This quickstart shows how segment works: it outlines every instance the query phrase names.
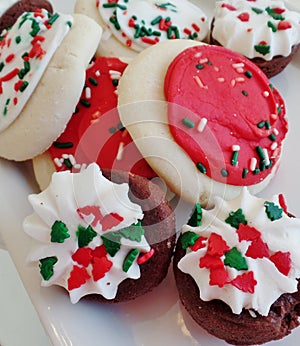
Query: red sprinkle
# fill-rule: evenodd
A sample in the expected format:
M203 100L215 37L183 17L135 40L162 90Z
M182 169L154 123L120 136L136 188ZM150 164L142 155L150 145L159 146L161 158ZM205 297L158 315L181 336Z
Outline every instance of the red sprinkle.
M267 244L260 238L256 238L258 239L253 240L249 247L248 247L247 251L245 255L254 259L259 258L269 257L269 250Z
M277 268L282 274L287 276L289 274L291 267L291 262L290 253L288 252L283 252L279 251L270 257L270 260L274 263Z
M236 17L239 19L243 22L248 22L250 17L249 13L245 12L242 13Z
M287 215L289 215L288 208L283 194L279 194L278 197L280 206L284 211Z
M227 245L225 241L219 234L213 233L212 233L209 238L208 241L208 249L207 253L213 256L221 256L227 251L229 251L229 247Z
M92 259L92 255L91 254L92 250L89 248L82 247L84 248L80 248L72 255L72 259L82 266L87 267L90 263Z
M199 26L195 23L192 24L193 29L197 32L200 32L200 30Z
M86 268L82 267L74 266L72 272L71 270L70 276L68 279L68 291L78 288L87 282L90 278L90 276L87 271Z
M190 246L190 248L192 251L196 251L204 247L205 247L205 240L206 242L207 238L201 236L195 241L194 245Z
M258 282L254 279L254 275L252 271L251 271L238 276L234 279L231 282L231 284L240 290L247 293L254 293L255 287L257 283Z
M207 254L206 255L200 258L199 265L200 268L214 269L215 268L224 268L224 264L220 257L214 256Z
M142 255L141 255L138 257L136 262L140 265L146 262L154 255L155 251L152 247L150 250L150 251Z
M5 60L6 63L10 63L15 57L15 55L13 54L11 54L7 56Z
M111 269L112 265L112 262L105 257L100 257L102 258L95 257L93 260L93 266L92 273L94 281L97 281L105 276L106 272L107 272Z
M224 267L222 268L212 268L210 271L210 279L209 284L212 285L216 285L220 287L223 287L225 284L230 283L230 280L227 272L225 268Z
M292 28L292 26L290 22L286 20L283 20L279 22L277 28L279 30L286 30Z
M238 229L237 232L239 239L240 243L243 240L250 241L254 240L260 237L261 235L261 233L255 228L248 225L245 225L241 223L240 224Z
M222 4L221 6L222 8L226 8L231 11L236 11L236 8L233 6L229 4Z

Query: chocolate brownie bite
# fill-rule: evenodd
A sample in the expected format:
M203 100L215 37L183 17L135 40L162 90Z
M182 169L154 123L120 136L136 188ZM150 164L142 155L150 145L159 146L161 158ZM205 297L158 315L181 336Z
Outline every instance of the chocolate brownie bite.
M134 299L150 291L162 281L167 274L175 244L175 228L174 214L161 189L145 178L123 172L111 171L103 171L103 176L97 164L93 163L79 173L72 173L68 171L54 173L49 187L38 195L31 195L29 199L35 212L24 220L24 231L38 241L38 246L30 255L31 261L40 268L42 279L42 286L58 285L63 287L69 292L71 301L75 303L84 296L103 302L122 302Z
M300 220L289 216L285 208L282 195L274 196L270 199L258 198L250 195L246 187L237 199L227 202L217 197L215 206L209 210L198 210L197 216L185 226L176 246L173 265L177 287L182 304L194 320L203 328L215 336L235 345L249 345L260 344L283 338L300 324L300 271L299 245L300 241Z
M19 1L15 1L11 6L7 8L0 18L0 32L1 32L14 24L17 20L20 15L25 12L34 12L36 9L43 8L45 9L52 14L53 10L52 6L49 1L45 0L21 0Z
M300 14L294 11L288 10L283 1L257 0L253 2L245 0L225 0L216 2L215 14L211 24L210 43L228 48L244 55L257 65L269 78L274 76L281 72L290 62L299 48L300 38Z

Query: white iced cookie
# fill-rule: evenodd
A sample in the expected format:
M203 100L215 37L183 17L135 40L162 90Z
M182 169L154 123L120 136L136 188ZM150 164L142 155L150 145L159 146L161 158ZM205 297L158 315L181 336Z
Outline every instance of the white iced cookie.
M202 41L207 37L208 31L208 24L207 17L199 7L186 0L174 0L170 2L151 0L108 1L85 0L77 0L75 7L75 13L82 13L88 15L103 27L104 31L97 53L98 55L124 57L132 58L145 48L162 41L179 38L192 39Z
M102 30L96 23L86 16L80 15L71 16L55 13L51 15L45 10L38 10L34 13L24 13L10 30L2 33L1 44L0 78L1 82L0 119L0 156L9 159L20 161L29 159L45 151L64 129L73 112L81 93L85 79L85 70L94 54L101 36Z

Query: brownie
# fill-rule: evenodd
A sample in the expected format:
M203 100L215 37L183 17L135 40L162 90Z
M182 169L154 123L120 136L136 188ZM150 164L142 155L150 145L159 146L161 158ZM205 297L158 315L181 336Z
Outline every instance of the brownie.
M130 279L124 280L119 286L117 294L115 298L111 300L107 300L101 296L94 294L87 296L88 299L92 298L102 302L111 302L113 303L122 302L134 299L150 291L161 283L167 274L168 270L174 250L176 237L175 230L175 219L173 211L164 194L158 186L145 178L129 173L117 171L102 170L103 175L107 178L116 183L129 183L130 190L129 195L132 202L139 204L142 208L145 217L141 220L147 241L154 250L154 255L147 261L140 265L141 276L138 280Z
M0 21L0 32L1 32L14 24L17 20L20 15L25 12L30 12L34 11L39 8L43 8L52 13L53 11L52 5L46 0L20 0L12 6L1 16Z
M197 323L213 335L231 344L238 345L250 345L266 343L272 340L277 340L282 338L289 334L292 330L300 324L300 283L298 280L298 291L292 294L282 294L273 304L267 316L262 316L255 312L256 317L252 317L247 310L243 310L241 314L233 314L229 306L220 300L204 301L200 299L198 287L191 276L180 271L177 265L186 252L181 245L181 236L177 243L173 263L175 279L180 299L186 310Z

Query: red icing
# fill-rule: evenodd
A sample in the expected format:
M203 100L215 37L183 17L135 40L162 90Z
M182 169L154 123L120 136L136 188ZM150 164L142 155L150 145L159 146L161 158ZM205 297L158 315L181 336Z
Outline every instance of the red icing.
M258 183L268 176L280 156L282 141L286 137L287 129L284 102L276 89L272 89L266 76L251 62L239 54L221 47L205 45L187 49L177 56L170 65L165 78L165 96L169 104L169 122L171 132L175 140L189 155L196 164L201 163L206 169L205 174L218 181L234 185L250 185ZM258 147L267 149L270 164L265 160L261 159L257 151ZM232 163L233 149L237 144L240 148L236 165ZM207 124L201 133L197 128L202 118L207 118ZM257 160L256 170L250 171L250 164L252 157ZM182 119L186 118L194 123L194 127L188 127L183 124ZM267 124L259 129L257 125L263 121ZM277 144L277 149L270 149L275 140ZM236 67L242 63L242 68ZM274 128L276 133L274 140Z
M86 93L90 90L84 89L79 103L77 107L77 112L74 113L64 132L56 141L60 143L70 142L74 145L70 148L58 148L52 145L49 150L52 159L61 158L63 154L74 155L77 164L97 162L101 168L116 169L134 173L149 178L156 176L154 172L142 157L132 140L128 132L122 127L117 109L117 104L116 85L113 85L113 81L109 72L112 70L120 72L122 74L127 65L116 58L103 58L97 59L93 65L87 70L86 81L86 87L90 88L91 94L91 98L87 98ZM116 159L120 150L121 142L124 147L120 160ZM63 163L61 167L55 166L58 171L70 169ZM83 105L86 100L91 104L87 107ZM94 85L94 79L98 85Z

